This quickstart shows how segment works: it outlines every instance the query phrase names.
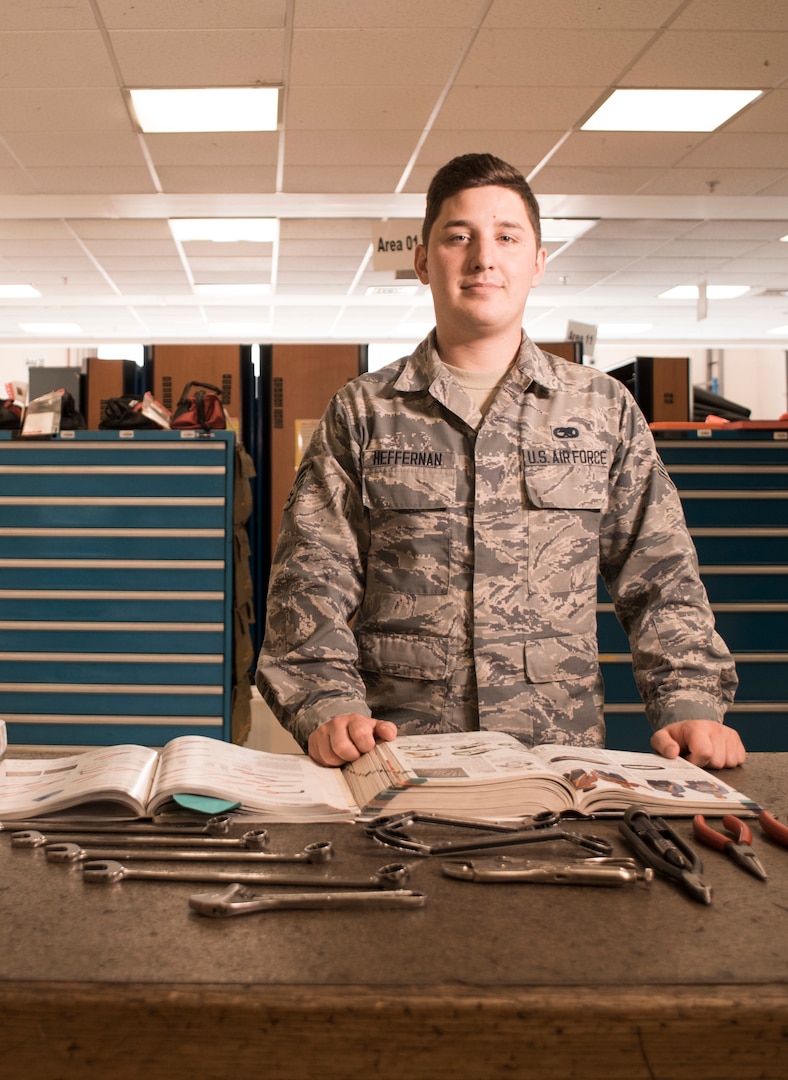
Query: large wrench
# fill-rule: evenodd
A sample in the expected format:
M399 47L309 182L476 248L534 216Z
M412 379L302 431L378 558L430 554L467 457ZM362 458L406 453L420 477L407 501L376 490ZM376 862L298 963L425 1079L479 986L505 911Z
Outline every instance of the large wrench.
M331 840L308 844L300 853L286 854L247 850L185 850L135 848L121 849L84 848L77 844L66 842L50 844L44 848L47 859L53 862L83 862L97 860L115 860L122 862L129 860L163 861L280 862L295 862L322 863L330 860L334 853Z
M127 867L118 862L109 860L97 860L83 863L83 878L86 882L108 884L130 879L134 880L194 882L219 882L252 885L336 888L367 889L399 889L410 879L410 870L406 865L399 863L388 864L379 868L374 874L367 878L315 878L310 880L302 875L254 873L250 872L177 869L141 869L137 867Z
M289 909L364 908L421 907L425 902L425 894L408 890L375 891L371 890L342 893L290 893L263 895L256 895L242 885L234 884L222 892L195 894L189 898L189 907L198 914L215 918L219 918L265 911Z
M180 823L175 814L151 823L124 821L108 821L104 823L75 820L53 820L44 818L31 820L8 821L0 822L0 832L8 832L15 833L26 829L38 830L45 829L50 833L71 833L77 830L84 833L99 834L122 832L124 836L128 834L153 835L165 833L169 830L178 835L222 835L228 833L231 820L230 815L220 815L207 818L204 822L195 823L193 818Z
M48 845L70 843L81 845L94 843L126 845L137 847L178 847L223 849L228 848L255 850L259 851L265 849L269 839L267 830L254 830L248 831L238 838L232 838L207 835L179 834L132 834L118 833L91 835L88 831L84 834L68 834L49 836L37 830L23 830L11 834L11 846L19 848L34 848Z

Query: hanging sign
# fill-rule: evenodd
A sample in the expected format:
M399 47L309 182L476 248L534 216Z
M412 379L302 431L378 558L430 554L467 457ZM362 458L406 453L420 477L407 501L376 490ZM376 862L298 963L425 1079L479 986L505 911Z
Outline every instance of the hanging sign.
M417 220L393 219L376 223L373 227L372 243L373 247L373 267L374 271L389 270L413 270L415 251L421 239L421 221Z
M587 358L593 357L594 353L597 331L597 326L593 324L587 324L569 320L567 324L566 336L568 341L578 341L582 343L584 357Z

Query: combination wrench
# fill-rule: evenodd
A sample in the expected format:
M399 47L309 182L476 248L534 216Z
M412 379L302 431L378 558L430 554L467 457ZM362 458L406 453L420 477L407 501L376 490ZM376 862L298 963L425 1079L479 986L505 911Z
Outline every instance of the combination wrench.
M290 854L248 850L228 850L192 849L175 850L167 848L130 848L124 849L84 848L75 843L65 842L50 844L43 849L49 861L61 863L73 863L100 860L109 860L121 862L132 860L163 861L193 861L248 862L325 863L333 857L334 851L332 841L321 841L306 845L301 852Z
M266 830L250 830L238 838L211 835L155 834L148 833L127 835L123 833L93 834L48 834L35 830L23 830L11 834L11 846L18 848L52 847L56 844L72 843L79 845L87 845L95 843L136 847L176 848L180 847L222 849L243 849L261 851L267 847L269 836Z
M231 819L229 815L219 815L208 818L201 822L195 822L193 818L180 820L174 814L149 822L127 821L114 821L98 822L74 819L69 821L64 819L57 820L44 818L17 821L7 820L0 823L0 832L15 833L25 830L45 830L50 833L66 834L77 831L90 834L103 834L120 832L133 835L154 835L171 833L177 835L225 835L229 830Z
M384 865L368 878L344 878L340 877L307 879L303 875L283 874L270 874L250 872L178 869L143 869L125 866L119 862L108 860L96 860L83 863L83 880L90 883L108 884L129 880L195 882L218 882L249 885L307 887L320 887L326 889L399 889L410 879L410 868L403 864L395 863Z

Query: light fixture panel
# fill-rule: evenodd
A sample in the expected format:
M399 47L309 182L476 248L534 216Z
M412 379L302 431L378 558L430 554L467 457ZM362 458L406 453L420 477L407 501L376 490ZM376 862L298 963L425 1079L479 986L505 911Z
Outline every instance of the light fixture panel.
M758 90L660 89L632 89L615 90L592 116L581 126L583 131L641 131L646 132L713 131L763 93Z
M276 131L278 123L278 109L279 91L278 87L226 87L222 88L129 89L135 115L142 131L147 133Z

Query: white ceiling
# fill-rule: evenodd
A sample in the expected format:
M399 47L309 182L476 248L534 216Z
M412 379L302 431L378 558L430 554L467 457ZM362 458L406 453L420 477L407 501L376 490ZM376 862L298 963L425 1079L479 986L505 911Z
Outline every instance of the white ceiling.
M788 307L788 171L788 2L782 0L343 0L1 0L0 5L0 284L29 283L42 293L41 300L0 300L0 343L30 341L20 322L77 322L86 332L70 344L218 340L417 341L433 322L429 293L366 295L369 286L395 287L394 271L373 270L370 240L381 218L421 219L427 182L437 168L456 153L487 150L513 162L530 178L545 215L599 219L583 238L565 246L550 244L547 278L530 298L526 324L537 341L563 339L569 319L592 324L645 323L654 329L621 339L600 334L599 341L788 345ZM281 130L262 134L138 134L124 92L127 87L228 86L282 84ZM763 96L711 135L580 132L579 127L615 87L758 88ZM174 243L167 217L273 215L282 219L279 245ZM656 296L674 284L750 284L743 299L710 302L704 319L693 301L665 302ZM272 294L256 303L240 297L209 301L195 292L195 283L241 283L269 281ZM227 333L210 326L236 321L268 324L268 331Z

